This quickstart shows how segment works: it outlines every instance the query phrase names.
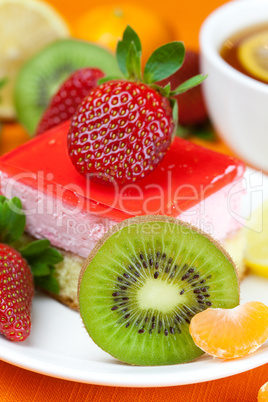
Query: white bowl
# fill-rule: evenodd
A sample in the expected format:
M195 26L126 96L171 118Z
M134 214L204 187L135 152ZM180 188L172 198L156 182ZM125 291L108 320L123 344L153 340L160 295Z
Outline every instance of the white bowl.
M201 61L201 71L208 76L203 85L205 98L212 123L220 136L234 152L248 163L263 170L268 172L268 85L251 78L239 72L222 59L219 52L225 40L244 28L268 22L268 0L248 0L246 1L232 1L215 10L204 22L201 28L200 35Z

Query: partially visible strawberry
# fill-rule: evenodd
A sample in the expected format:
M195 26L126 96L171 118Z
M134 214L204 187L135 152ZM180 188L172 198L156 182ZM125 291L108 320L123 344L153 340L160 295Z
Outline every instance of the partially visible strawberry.
M184 126L191 125L195 125L204 123L208 118L207 110L205 104L201 86L197 86L175 97L177 101L178 105L179 113L179 124ZM166 85L169 81L171 84L171 91L178 87L181 83L190 78L200 73L199 62L199 54L193 51L186 50L185 54L185 58L181 68L167 79L161 81L160 85Z
M39 123L35 135L40 134L71 118L75 112L78 106L86 95L95 87L97 86L98 80L104 76L104 74L100 69L94 68L84 68L77 70L68 77L61 86L57 92L52 98Z
M29 336L31 327L31 308L34 289L34 284L52 293L59 294L59 284L55 274L55 265L64 259L59 252L50 246L50 242L46 239L31 241L24 235L26 216L22 209L22 203L16 196L10 200L0 194L0 333L10 340L15 341L23 341Z
M158 165L164 156L170 144L175 125L172 116L172 109L169 100L153 89L142 83L123 81L111 81L103 84L90 92L78 109L72 120L68 138L68 144L69 152L72 162L81 173L86 174L93 173L92 180L115 180L119 184L126 182L133 182L145 176Z
M179 93L184 92L203 81L205 77L201 75L196 76L185 82L171 92L169 84L163 88L155 83L169 76L182 66L185 50L182 42L172 42L161 47L154 52L146 63L142 78L141 69L141 43L136 33L128 26L123 35L123 39L118 43L116 55L119 67L128 80L123 81L114 77L108 77L102 80L102 84L91 91L78 108L72 119L67 141L70 158L78 171L93 180L102 183L107 183L115 181L120 185L140 180L152 171L161 161L170 145L177 126L177 103L173 98Z
M29 336L31 327L31 308L34 291L33 275L28 265L19 252L9 246L4 244L0 244L0 299L1 303L0 308L0 333L10 340L13 341L23 341Z

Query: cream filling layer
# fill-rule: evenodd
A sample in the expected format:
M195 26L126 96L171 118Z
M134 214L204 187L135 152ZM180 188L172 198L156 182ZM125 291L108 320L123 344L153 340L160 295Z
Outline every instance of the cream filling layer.
M107 217L82 210L75 210L65 204L60 200L15 180L4 173L0 171L1 193L9 198L16 196L21 199L26 214L27 230L31 235L37 238L45 238L49 239L52 245L86 258L101 237L117 222ZM241 200L244 193L243 188L242 180L238 180L226 186L203 200L193 207L184 212L177 217L180 219L189 222L208 233L218 240L223 241L230 233L234 232L241 226L241 222L238 218L241 206Z

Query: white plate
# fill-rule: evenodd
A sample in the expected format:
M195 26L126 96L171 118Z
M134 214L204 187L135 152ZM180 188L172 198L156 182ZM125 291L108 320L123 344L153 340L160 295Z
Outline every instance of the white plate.
M268 343L264 344L258 351L248 357L229 361L221 361L206 355L193 362L180 365L152 367L135 367L118 362L96 346L88 336L77 313L42 294L36 294L33 305L33 324L31 336L24 343L18 344L10 342L0 337L0 355L2 360L33 371L64 379L88 383L118 386L141 387L155 387L188 384L218 379L240 373L259 366L268 362ZM268 281L258 277L250 276L243 281L241 298L242 302L257 300L268 304Z
M4 337L0 337L0 358L7 362L33 371L68 380L105 385L137 387L154 387L190 384L222 378L243 372L259 366L268 362L268 343L264 344L259 350L245 358L238 359L231 361L221 361L205 355L194 362L180 365L152 367L134 367L119 362L98 348L89 337L83 327L79 314L62 305L43 294L37 293L34 300L32 319L33 323L31 335L25 342L18 344L7 341ZM242 282L241 291L241 303L254 300L260 301L268 305L268 280L253 276L249 276ZM261 202L263 198L267 198L268 182L267 178L248 169L247 176L249 197L247 201L246 215Z

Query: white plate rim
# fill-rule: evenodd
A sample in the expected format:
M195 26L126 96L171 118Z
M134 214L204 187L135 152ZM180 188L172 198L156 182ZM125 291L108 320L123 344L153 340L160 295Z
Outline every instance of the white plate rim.
M225 361L213 358L205 354L200 358L192 362L178 365L150 367L130 366L117 361L98 348L93 342L86 344L87 335L84 328L80 328L82 335L86 337L81 339L81 348L87 347L95 352L100 353L100 361L92 361L86 358L81 359L47 350L34 346L27 340L23 343L19 344L12 343L1 337L0 342L0 356L1 360L27 370L65 380L91 384L122 387L160 387L184 385L210 381L238 374L258 367L268 362L268 341L254 353L244 358ZM267 288L268 282L258 277L251 276L246 278L245 283L242 288L242 302L254 299L268 303L268 295L263 293ZM47 296L38 293L35 298L35 314L43 315L44 307L49 302L56 315L64 313L63 321L69 316L71 322L75 320L80 320L79 314L51 299ZM255 295L249 292L250 287L255 288ZM35 338L41 334L30 334ZM44 327L48 324L44 322Z

